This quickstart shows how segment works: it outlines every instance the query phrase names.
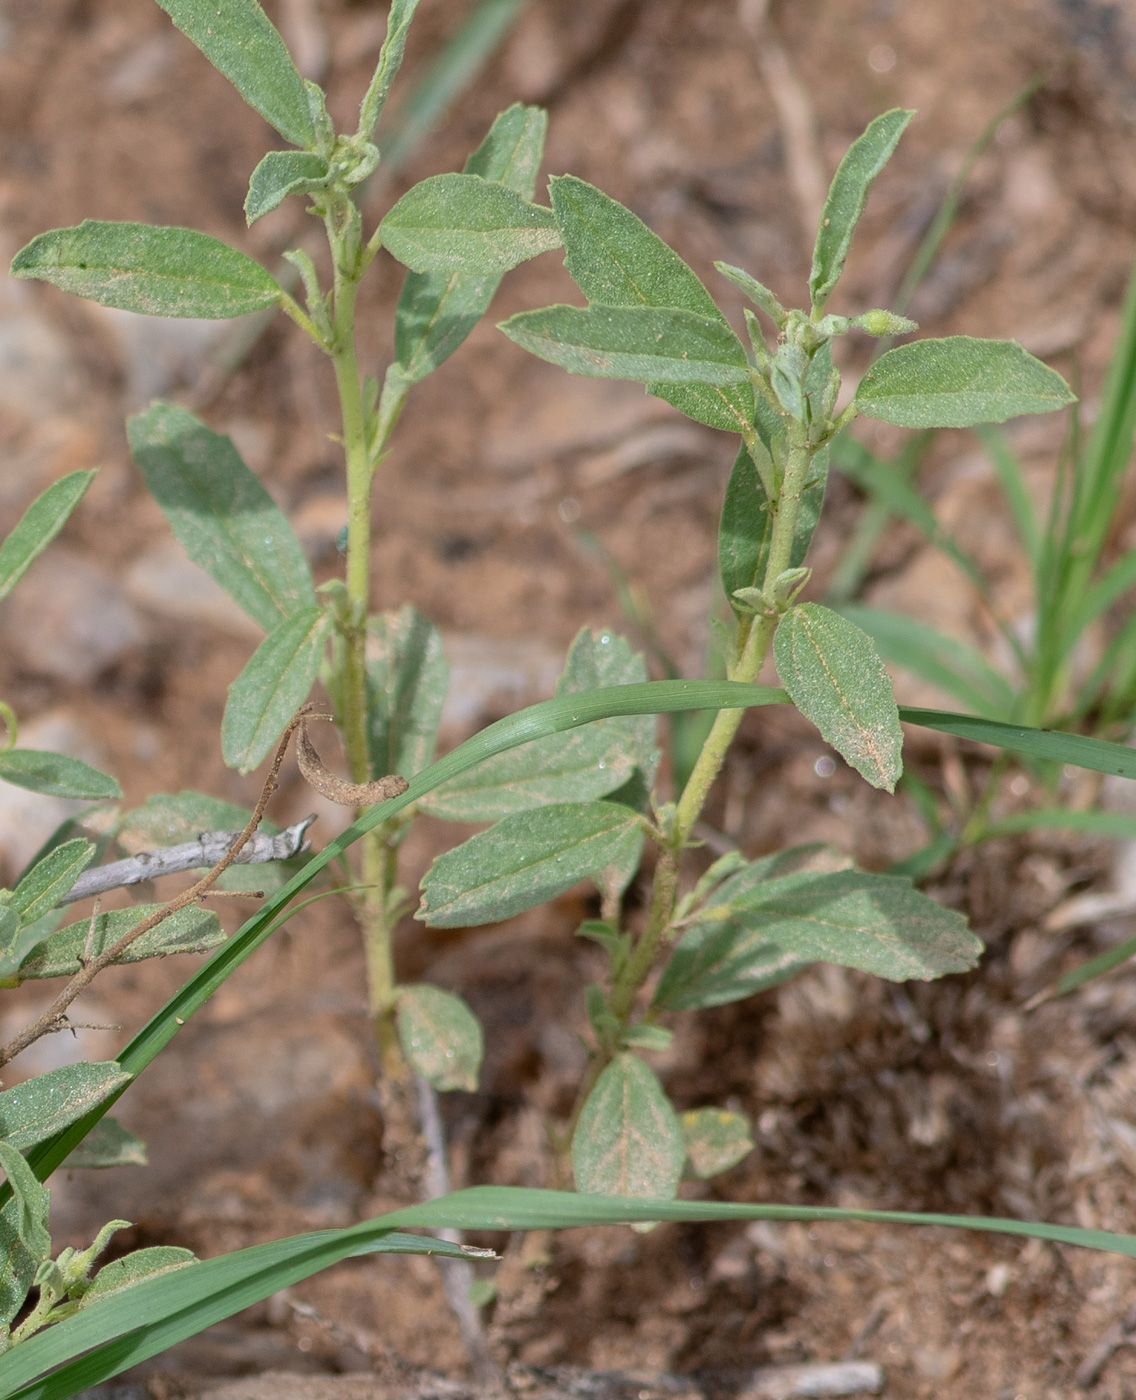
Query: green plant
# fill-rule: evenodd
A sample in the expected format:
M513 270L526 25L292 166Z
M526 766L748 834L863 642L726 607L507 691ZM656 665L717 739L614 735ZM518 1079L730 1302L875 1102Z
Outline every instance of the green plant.
M644 1056L667 1043L663 1014L740 999L816 960L841 963L891 978L932 977L973 966L981 946L962 921L897 877L857 871L828 851L797 847L754 862L729 856L684 892L681 857L746 707L793 702L871 784L892 790L901 772L902 719L1051 760L1136 776L1136 755L1123 746L962 715L898 709L871 639L835 611L796 600L809 578L804 556L821 510L830 441L858 412L908 426L959 425L1060 408L1072 398L1062 379L1013 343L956 338L907 344L882 356L840 414L830 343L854 325L884 337L914 328L886 310L848 318L826 312L869 188L899 140L910 114L885 112L851 148L835 177L815 247L808 309L787 311L747 272L719 265L777 328L773 347L750 312L746 347L690 269L631 213L582 180L554 180L550 208L531 202L545 117L522 106L503 112L463 173L434 176L411 188L368 236L354 194L380 161L370 138L399 63L415 0L394 0L382 53L354 133L334 133L319 89L302 81L256 0L163 0L163 8L296 150L269 152L253 173L246 209L251 222L293 193L307 198L328 234L330 286L305 253L290 254L305 289L302 306L250 257L192 230L93 222L42 234L17 255L12 270L114 306L157 314L226 317L279 305L331 358L339 388L349 505L346 577L317 587L285 519L229 443L180 407L158 403L130 422L134 460L188 550L268 634L231 689L220 741L227 761L248 772L275 749L274 766L242 838L256 827L293 728L304 773L323 791L360 809L353 826L294 872L128 1044L109 1079L65 1122L38 1112L21 1139L2 1141L9 1320L37 1278L36 1331L0 1359L0 1397L67 1397L342 1257L386 1250L463 1255L459 1247L402 1233L414 1228L544 1228L627 1219L858 1218L985 1228L1136 1254L1133 1239L1037 1223L673 1201L686 1160L703 1177L722 1170L747 1150L745 1121L715 1108L678 1115ZM440 1090L476 1081L481 1033L463 1001L436 988L396 982L390 933L407 904L396 882L398 850L415 809L492 826L437 860L424 880L418 917L437 927L505 919L589 877L600 887L602 916L580 929L608 954L608 985L589 990L592 1056L562 1142L584 1195L480 1188L339 1230L277 1242L205 1262L141 1260L126 1295L88 1280L89 1258L49 1258L42 1185L225 978L296 911L295 898L326 871L354 898L366 949L371 1007L389 1084L405 1083L408 1066ZM436 630L412 610L369 616L370 489L409 391L462 343L510 266L560 245L589 306L547 308L513 317L503 328L514 341L576 373L635 379L688 415L743 438L723 508L719 566L734 618L724 641L728 679L647 681L643 662L619 637L579 635L553 699L504 719L431 764L446 671ZM379 381L361 379L354 341L357 286L382 246L409 267L395 322L395 361ZM652 715L716 713L674 801L652 795L657 763ZM306 734L308 692L321 676L347 753L348 779L327 772ZM656 854L646 922L624 921L621 899L649 840ZM755 684L771 648L785 690Z

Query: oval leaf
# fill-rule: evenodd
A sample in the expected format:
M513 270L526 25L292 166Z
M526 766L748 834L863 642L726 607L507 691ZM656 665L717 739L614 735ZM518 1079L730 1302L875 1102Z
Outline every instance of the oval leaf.
M826 607L809 603L792 608L782 619L774 638L774 656L781 681L797 708L818 727L823 737L872 785L892 792L902 771L902 732L891 683L871 639L860 628Z
M317 137L304 85L279 34L255 0L173 0L157 0L174 23L233 84L245 100L294 146L311 146Z
M58 480L33 501L18 524L0 546L0 599L7 595L32 562L57 535L96 475L96 470L83 470L70 473Z
M288 195L306 193L324 187L331 173L329 163L324 157L312 152L269 151L259 162L252 174L244 206L247 224L251 226L254 222L279 206Z
M129 945L115 962L132 963L156 956L205 952L225 941L225 934L215 914L200 906L188 906L170 916ZM23 980L74 975L79 969L81 956L86 954L92 920L85 918L65 927L44 940L21 966L18 975ZM90 941L90 955L97 957L145 918L160 909L162 905L137 905L97 915L94 936Z
M145 1144L121 1125L117 1119L108 1114L97 1122L66 1160L66 1168L100 1169L128 1165L148 1166L148 1157Z
M256 623L269 632L297 610L315 607L316 597L307 560L283 512L243 461L229 437L214 433L190 412L176 405L159 402L128 420L127 429L132 455L149 489L190 558L214 578Z
M561 245L553 212L526 199L506 185L469 173L432 176L416 185L399 200L383 220L380 227L383 245L400 261L417 272L457 272L483 276L503 272L532 257Z
M461 997L426 983L399 988L396 1023L403 1052L413 1069L439 1091L462 1090L475 1093L484 1049L483 1031L477 1017Z
M304 703L318 674L326 636L331 624L330 615L317 606L301 609L276 627L262 642L240 675L231 684L222 724L222 753L226 763L244 773L256 767L269 752L298 708Z
M700 1179L708 1179L729 1169L742 1160L755 1146L748 1121L743 1115L718 1108L704 1108L683 1113L679 1120L686 1152L693 1174Z
M449 668L443 652L440 634L434 624L407 603L399 612L371 619L368 626L367 687L367 718L372 777L396 773L410 778L431 762L449 681Z
M76 227L51 230L36 237L15 255L11 268L12 276L49 281L69 292L108 306L154 316L217 319L239 316L274 305L281 295L279 286L259 263L215 238L195 230L125 222L86 221Z
M75 758L52 752L17 748L0 753L0 780L44 795L83 800L102 800L122 797L122 790L114 778Z
M88 1290L81 1296L80 1307L84 1308L101 1298L142 1281L198 1262L196 1256L189 1249L173 1246L153 1246L132 1252L106 1265L97 1272ZM69 1165L76 1164L69 1158Z
M572 1140L572 1160L576 1189L581 1193L669 1199L676 1193L686 1155L682 1132L676 1115L655 1073L634 1054L623 1052L602 1072L580 1114Z
M812 302L815 307L822 306L839 278L856 225L862 213L871 183L888 161L914 112L902 109L893 109L874 119L843 157L828 192L815 245L809 283Z
M888 351L869 368L859 383L854 401L860 414L905 427L965 427L986 422L999 423L1019 415L1054 411L1075 401L1075 397L1061 376L1012 341L983 340L964 336L920 340Z
M13 1088L0 1092L0 1138L21 1150L32 1147L83 1116L132 1079L116 1062L95 1063L82 1062L49 1071Z
M591 306L587 308L558 305L514 316L499 326L507 336L532 353L573 373L595 377L628 379L644 383L703 383L717 385L745 383L749 378L749 367L738 338L717 320L692 312L668 308Z
M508 816L489 829L436 859L421 882L422 904L416 916L432 927L462 927L503 920L555 897L585 878L622 859L639 839L640 815L612 802L556 804Z
M95 843L81 838L68 841L55 848L37 862L20 880L12 894L10 906L19 916L24 925L30 924L52 910L70 890L79 876L89 865L96 852Z

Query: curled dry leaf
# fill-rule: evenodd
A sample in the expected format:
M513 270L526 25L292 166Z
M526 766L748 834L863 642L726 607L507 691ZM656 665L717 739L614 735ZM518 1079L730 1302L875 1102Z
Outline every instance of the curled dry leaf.
M398 775L388 775L367 784L351 783L335 775L324 765L312 743L307 728L307 718L330 718L330 716L312 714L301 720L297 748L297 760L302 775L315 790L337 804L357 807L368 806L400 796L409 787L408 780Z

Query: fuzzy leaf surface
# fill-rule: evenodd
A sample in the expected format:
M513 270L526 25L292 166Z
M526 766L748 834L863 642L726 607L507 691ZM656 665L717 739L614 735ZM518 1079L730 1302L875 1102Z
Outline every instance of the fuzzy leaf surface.
M572 1140L572 1164L577 1191L588 1194L655 1197L665 1199L675 1196L687 1153L678 1119L656 1075L637 1055L625 1052L618 1054L599 1077L580 1114Z
M0 546L0 598L5 597L19 580L33 561L57 535L96 475L96 470L83 470L70 473L52 484L32 502L17 525Z
M9 907L17 913L23 925L29 924L49 913L70 890L80 874L89 866L96 853L95 843L78 837L56 847L36 863L20 880L13 891Z
M299 609L268 634L230 688L222 724L222 752L226 763L244 773L252 770L265 758L298 708L304 703L319 672L325 640L331 626L331 616L318 606Z
M551 211L528 200L504 184L474 174L454 173L429 177L410 189L390 210L380 225L383 244L398 260L417 272L454 272L485 276L503 272L541 253L558 247L561 239Z
M779 677L797 708L818 727L823 737L873 786L892 792L902 770L902 732L891 682L870 637L853 623L822 605L807 603L793 608L782 618L774 638L774 653Z
M552 803L590 801L617 791L639 767L651 781L657 761L654 720L642 717L606 720L588 727L539 740L491 759L460 779L437 790L422 805L432 815L455 821L492 821L511 813ZM585 627L574 640L554 693L560 697L599 688L647 681L646 663L623 638L608 631L597 636Z
M403 1052L414 1071L439 1091L462 1090L475 1093L484 1049L484 1039L480 1022L462 997L428 984L414 984L398 989L397 1026Z
M120 1124L117 1119L108 1114L101 1118L82 1141L66 1159L67 1168L101 1169L126 1165L144 1166L149 1163L145 1144Z
M586 308L558 305L516 315L500 325L505 334L528 351L573 373L594 377L629 379L653 386L656 382L677 384L704 383L718 386L748 382L749 370L743 349L731 329L713 318L680 309L596 305Z
M274 151L267 153L253 170L245 203L246 223L250 225L276 208L290 195L307 193L325 186L330 174L330 166L325 158L311 151Z
M442 648L441 636L434 624L407 603L399 612L370 619L367 663L368 733L373 778L396 773L410 778L431 762L448 686L449 670Z
M114 778L77 759L55 752L16 748L0 753L0 780L44 795L83 800L102 800L122 797L122 790Z
M189 1249L173 1246L152 1246L132 1252L104 1266L96 1273L91 1285L80 1301L80 1307L84 1308L110 1294L135 1285L145 1280L197 1263L197 1258Z
M743 1115L719 1108L705 1108L682 1113L679 1120L687 1156L694 1175L700 1179L708 1179L730 1169L744 1158L755 1146L748 1121Z
M175 534L191 558L225 589L251 618L268 632L299 610L315 607L316 598L307 559L285 516L243 460L229 437L215 433L188 411L174 404L159 402L128 420L128 436L134 460Z
M40 1184L20 1151L10 1143L0 1140L0 1163L13 1194L13 1199L0 1217L0 1274L0 1297L4 1301L0 1321L10 1321L12 1316L6 1315L9 1299L15 1300L17 1310L26 1293L39 1263L49 1256L51 1244L47 1223L50 1192Z
M914 112L898 108L884 113L872 121L843 157L828 192L815 245L809 283L813 306L823 305L841 274L854 231L862 213L871 184L890 158Z
M909 428L966 427L982 423L999 423L1020 415L1054 411L1076 401L1062 377L1013 341L984 340L960 335L939 339L923 339L887 351L866 371L856 391L854 402L860 414Z
M87 220L75 227L51 230L37 236L16 254L10 270L14 277L46 280L73 294L113 307L147 315L225 320L273 306L281 296L279 285L259 263L219 240L196 230L138 223Z
M511 815L435 860L421 882L423 901L416 916L432 927L463 927L502 920L558 896L574 884L619 861L640 835L640 817L634 811L611 802L559 803Z
M462 343L487 310L503 275L473 276L456 272L412 272L407 272L395 317L395 352L398 376L406 383L416 383L442 364ZM465 173L502 184L531 201L543 151L548 116L542 109L515 104L499 115L481 145L466 161Z
M316 134L304 85L279 34L256 0L163 0L157 1L176 25L197 46L214 67L229 79L247 102L293 145L304 147L315 144Z
M177 912L130 944L115 963L137 962L150 957L205 952L224 942L226 936L215 914L204 908L190 906ZM46 939L20 967L19 975L22 980L74 975L80 968L79 957L85 953L91 919L85 918L61 929ZM95 936L91 944L92 956L98 956L162 905L140 905L99 914L96 923Z
M83 1116L131 1079L116 1062L93 1063L85 1061L47 1071L17 1086L0 1092L0 1138L21 1151L41 1142Z
M724 497L718 537L719 571L726 597L737 613L742 613L741 603L733 597L736 589L763 586L773 527L773 512L752 456L744 445L739 450ZM799 567L804 561L822 509L828 474L828 451L824 448L813 456L802 492L788 567Z

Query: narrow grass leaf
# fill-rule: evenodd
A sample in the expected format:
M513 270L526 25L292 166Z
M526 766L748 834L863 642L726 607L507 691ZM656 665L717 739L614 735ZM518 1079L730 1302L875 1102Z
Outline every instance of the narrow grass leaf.
M600 1075L579 1116L572 1139L572 1166L577 1189L584 1193L626 1197L645 1196L666 1199L676 1194L687 1152L676 1113L653 1071L637 1055L627 1052L618 1054Z
M410 272L406 275L395 316L395 351L398 377L405 383L417 382L433 371L460 346L488 308L503 275L472 276L455 272ZM465 173L501 183L531 201L542 155L548 115L539 108L515 104L498 116L483 143L466 161Z
M455 821L493 821L511 813L554 803L592 801L613 793L629 780L637 767L647 772L649 782L656 766L655 725L650 718L618 718L548 737L488 760L467 775L442 787L425 799L421 807L432 815ZM647 681L646 663L621 636L607 632L597 636L585 627L574 640L555 690L560 697L606 687Z
M293 145L304 147L315 145L316 134L304 85L277 30L255 0L157 0L174 23L233 84L244 99Z
M18 974L21 980L34 980L60 976L72 976L80 969L80 958L88 953L96 958L145 918L163 906L141 904L99 914L95 920L94 936L91 938L91 918L85 918L66 926L45 939L21 965ZM225 941L225 934L215 914L203 907L189 906L171 915L155 927L132 942L115 961L124 964L176 953L199 953L212 950Z
M703 1108L682 1113L679 1119L685 1150L693 1175L700 1179L708 1179L730 1169L746 1157L755 1145L751 1135L749 1122L743 1115L720 1108Z
M1022 547L1036 576L1042 553L1041 535L1036 508L1020 462L1010 445L1003 431L988 425L977 425L975 431L994 467L1011 511Z
M108 1114L100 1119L92 1130L67 1158L66 1168L101 1169L127 1165L145 1166L149 1163L145 1145L140 1139L123 1127L119 1121Z
M809 282L813 307L822 307L836 284L841 274L855 228L861 216L871 184L889 160L914 112L897 108L884 113L873 120L848 150L841 161L827 195L815 244Z
M409 777L425 768L432 759L450 674L437 627L409 604L398 612L371 619L368 625L367 672L368 735L373 778L396 774Z
M0 1138L21 1151L45 1140L88 1113L131 1079L116 1062L95 1063L83 1062L49 1070L17 1086L0 1092Z
M10 269L14 277L46 280L69 292L107 306L153 316L216 319L236 317L270 307L279 301L282 291L262 265L219 240L194 230L137 223L86 221L75 227L51 230L37 236L16 254Z
M0 546L0 598L5 597L19 580L32 562L57 535L97 474L94 469L71 472L52 484L32 502L19 522Z
M773 511L752 455L744 444L739 450L724 497L718 537L719 572L726 597L736 612L742 613L742 605L734 596L736 589L763 587L773 527ZM802 491L788 566L795 569L803 563L820 516L828 475L828 451L823 449L813 456Z
M900 707L900 721L930 728L1008 751L1117 776L1136 779L1136 751L1128 746L1079 735L1010 724L956 713L911 707Z
M422 903L416 916L431 927L463 927L502 920L561 895L574 884L619 861L639 835L641 818L632 810L610 802L554 804L505 817L491 828L436 859L421 881Z
M290 195L309 193L324 187L327 183L331 173L328 161L318 153L303 151L269 151L253 170L244 206L248 226L275 209Z
M552 211L531 202L506 185L473 174L455 173L430 177L411 188L386 215L380 226L383 245L401 262L416 272L465 273L481 277L503 272L561 243Z
M1016 697L1012 684L974 648L919 621L900 614L856 604L840 606L839 613L859 627L873 639L884 661L899 666L933 685L978 714L995 719L1005 719L1011 714Z
M499 326L508 337L532 353L573 373L595 377L628 379L652 385L657 382L725 385L748 382L750 368L734 333L714 319L684 310L663 308L592 306L585 308L559 305L517 314Z
M83 800L95 800L121 798L122 789L114 778L77 759L53 752L16 748L0 753L0 780L44 795Z
M797 708L818 727L823 737L872 785L892 792L902 770L902 733L891 683L871 639L861 629L831 610L812 603L794 607L782 618L773 641L778 674Z
M128 420L127 430L132 454L146 484L190 558L214 578L256 623L268 631L299 610L312 608L317 603L310 568L286 517L245 463L229 437L213 432L189 411L174 404L159 402Z
M984 830L991 836L1046 829L1067 830L1130 841L1136 839L1136 818L1124 813L1093 809L1044 808L1008 814L988 822Z
M222 725L222 751L226 764L247 773L265 758L298 708L305 702L319 671L324 646L332 617L318 606L299 609L269 633L230 688Z
M403 1052L413 1070L439 1091L462 1090L475 1093L484 1050L484 1038L480 1023L467 1003L459 996L428 984L413 984L399 988L396 1013L399 1038Z
M1108 949L1066 973L1057 982L1053 990L1055 995L1067 995L1081 986L1105 974L1136 956L1136 937L1132 937Z
M1054 411L1073 402L1075 398L1062 377L1013 341L981 340L963 335L938 339L924 339L889 350L867 369L855 393L854 404L862 415L909 428L966 427L981 423L999 423L1019 415Z
M19 916L23 924L29 924L49 913L70 890L80 874L89 866L96 853L96 843L78 837L56 847L34 865L20 880L13 891L9 905Z

